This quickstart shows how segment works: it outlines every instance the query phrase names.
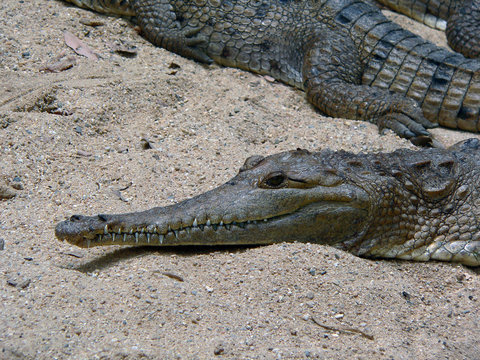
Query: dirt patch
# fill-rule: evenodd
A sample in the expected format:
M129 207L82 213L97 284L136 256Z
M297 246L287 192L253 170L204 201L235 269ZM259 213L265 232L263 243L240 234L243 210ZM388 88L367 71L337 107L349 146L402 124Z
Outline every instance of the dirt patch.
M0 73L2 77L0 96L0 188L17 196L0 202L0 296L0 358L116 359L131 358L289 358L478 359L480 278L474 270L454 264L364 260L337 250L314 244L288 244L249 248L194 248L180 249L112 248L77 249L54 239L54 224L75 213L89 214L132 211L173 203L217 186L233 176L250 154L268 154L299 147L313 150L326 147L358 151L387 151L412 145L390 133L380 136L375 126L361 122L323 117L307 103L302 92L243 71L199 64L150 45L125 20L84 11L54 0L23 1L5 0L0 4ZM63 42L64 30L78 36L101 57L97 62L74 54ZM440 129L434 131L438 139L449 144L473 135ZM64 51L72 68L56 73L38 71L61 59ZM443 43L443 34L421 27L396 15L405 25ZM133 55L118 51L118 47L132 51Z

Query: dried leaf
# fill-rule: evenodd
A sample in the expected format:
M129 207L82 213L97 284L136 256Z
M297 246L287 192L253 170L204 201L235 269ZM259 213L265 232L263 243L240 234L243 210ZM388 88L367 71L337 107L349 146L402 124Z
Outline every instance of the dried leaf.
M92 60L98 60L98 55L93 52L90 48L74 35L67 31L64 32L64 37L66 45L73 49L77 54L84 56Z

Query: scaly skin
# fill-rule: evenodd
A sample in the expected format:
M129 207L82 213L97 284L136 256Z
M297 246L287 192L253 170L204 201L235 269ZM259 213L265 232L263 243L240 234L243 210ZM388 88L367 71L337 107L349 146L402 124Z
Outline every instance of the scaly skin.
M449 45L456 51L471 59L480 57L480 0L376 0L394 10L406 15L433 28L441 30L446 30L446 34Z
M424 261L432 259L458 262L473 266L480 265L480 140L471 139L457 144L449 149L398 150L392 153L358 154L325 150L317 153L300 150L281 153L267 157L255 156L248 158L237 176L218 188L174 205L121 215L74 216L56 226L56 237L81 247L108 245L150 245L155 246L268 244L294 241L328 244L360 256L394 258Z
M204 0L123 0L120 7L112 0L69 0L84 7L135 16L146 37L153 43L184 56L206 63L214 61L222 65L236 67L262 74L268 74L279 80L305 90L309 100L323 112L330 116L371 121L381 128L391 128L398 134L420 144L431 141L430 134L425 130L437 122L443 126L476 132L480 131L480 61L466 59L458 54L453 54L403 29L385 18L377 8L357 0L259 0L238 0L234 1Z

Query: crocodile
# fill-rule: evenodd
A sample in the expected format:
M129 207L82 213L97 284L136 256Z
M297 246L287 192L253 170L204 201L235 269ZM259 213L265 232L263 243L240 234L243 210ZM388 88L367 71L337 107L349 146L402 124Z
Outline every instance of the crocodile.
M107 245L177 246L182 245L257 245L296 241L327 244L363 257L395 258L421 261L436 260L457 262L471 266L480 266L480 139L468 139L447 149L426 148L416 151L403 149L390 153L365 153L355 154L343 151L323 150L315 153L299 149L265 157L257 155L248 158L236 176L217 188L173 205L124 214L87 216L75 215L57 224L55 231L57 238L80 247L89 247Z
M467 57L474 58L480 57L480 0L439 0L435 1L425 0L376 0L380 3L396 11L436 29L446 31L446 37L451 48Z
M205 63L215 62L221 65L239 68L261 74L267 74L280 81L304 90L309 101L323 113L332 117L365 120L377 124L380 130L388 128L418 145L428 145L435 141L427 129L438 125L475 132L480 131L480 59L467 59L460 54L449 52L413 34L387 19L376 6L357 0L66 0L79 6L111 14L135 17L145 37L153 43L183 56Z

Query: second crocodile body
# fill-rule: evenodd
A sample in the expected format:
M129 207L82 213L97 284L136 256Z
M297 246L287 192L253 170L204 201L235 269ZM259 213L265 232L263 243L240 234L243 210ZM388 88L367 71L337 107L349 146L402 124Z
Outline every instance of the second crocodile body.
M417 143L428 142L431 137L426 129L437 123L443 126L476 132L480 131L480 61L449 52L411 33L385 18L377 8L358 0L239 0L235 1L205 0L68 0L78 5L99 11L128 16L135 16L145 36L153 43L189 58L208 63L213 61L226 66L236 67L262 74L269 74L276 79L304 90L309 100L324 113L330 116L371 121L381 128L388 128Z

